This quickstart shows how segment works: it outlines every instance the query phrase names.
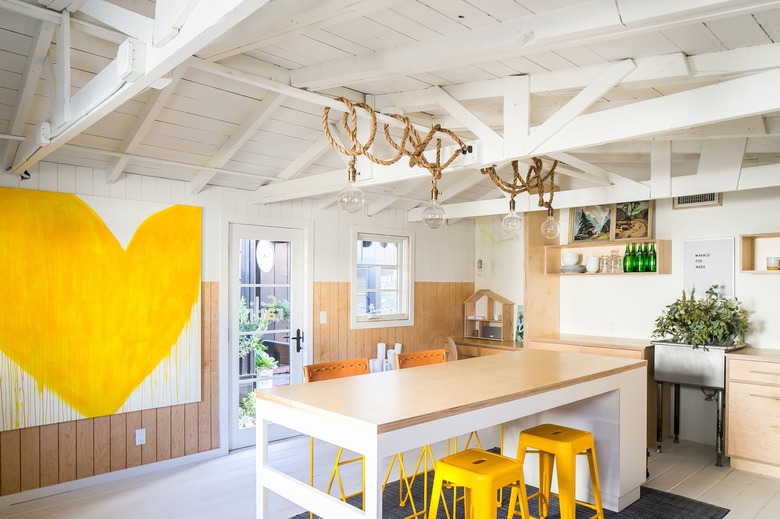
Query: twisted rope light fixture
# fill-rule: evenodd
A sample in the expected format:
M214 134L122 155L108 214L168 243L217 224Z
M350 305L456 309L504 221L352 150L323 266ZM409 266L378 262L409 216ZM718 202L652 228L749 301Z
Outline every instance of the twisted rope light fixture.
M424 167L432 176L431 198L422 213L422 222L430 228L439 228L445 220L445 213L438 201L437 183L445 169L460 155L471 151L471 146L467 146L455 133L437 124L429 130L428 134L423 139L407 117L399 114L389 115L403 124L403 132L398 143L390 134L389 124L384 124L385 139L396 152L395 156L389 159L381 159L372 154L369 150L373 143L377 133L376 112L364 103L354 103L343 97L339 97L335 99L341 102L347 107L341 121L344 131L352 146L348 149L336 142L331 133L328 123L330 107L324 107L322 121L324 134L332 147L339 152L350 157L348 165L348 184L339 195L338 202L340 209L353 213L359 211L365 203L364 193L355 185L357 172L355 166L356 157L362 155L372 162L381 165L390 165L396 162L403 156L409 157L409 167ZM442 133L454 141L458 147L446 161L441 160L441 138L436 138L435 148L436 152L434 161L428 160L424 154L437 132ZM357 116L356 107L364 110L368 115L370 125L368 138L362 144L357 138Z
M521 232L522 218L515 210L515 196L524 192L537 193L539 197L538 206L548 208L548 217L540 228L541 233L545 238L552 239L558 237L560 230L560 224L554 219L552 205L554 194L554 173L559 161L555 160L547 173L543 175L543 160L538 157L531 157L532 162L529 166L524 180L520 174L517 160L512 161L513 177L511 183L501 179L497 173L495 165L481 169L481 173L487 175L498 188L510 195L509 212L502 220L502 226L505 232L514 236ZM549 191L549 198L545 201L544 196L546 191ZM545 184L549 180L549 189L545 190Z

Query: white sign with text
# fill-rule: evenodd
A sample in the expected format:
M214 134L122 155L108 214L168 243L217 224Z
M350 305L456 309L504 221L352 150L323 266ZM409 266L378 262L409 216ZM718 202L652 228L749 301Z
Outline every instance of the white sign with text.
M734 297L734 238L723 238L721 239L683 241L683 280L684 290L688 292L695 287L698 295L703 296L705 291L712 285L718 285L721 293L727 297Z

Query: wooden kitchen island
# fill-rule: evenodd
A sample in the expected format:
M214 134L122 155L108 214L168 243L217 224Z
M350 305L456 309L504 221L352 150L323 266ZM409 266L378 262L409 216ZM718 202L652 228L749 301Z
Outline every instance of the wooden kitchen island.
M549 421L593 431L596 440L604 508L618 511L639 498L640 485L645 481L646 361L535 350L521 350L460 361L257 391L257 518L267 518L268 491L274 492L322 517L335 519L380 518L382 514L382 459L397 453L500 424L506 424L505 452L513 457L519 429ZM268 425L269 421L363 454L365 466L365 512L270 467L268 461ZM535 468L529 456L525 469L529 484L533 484ZM578 486L578 498L587 499L590 493L584 479Z

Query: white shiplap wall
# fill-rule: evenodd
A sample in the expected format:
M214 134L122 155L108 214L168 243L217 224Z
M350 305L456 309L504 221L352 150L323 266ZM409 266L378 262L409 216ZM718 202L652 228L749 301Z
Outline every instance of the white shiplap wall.
M318 203L308 200L296 200L268 205L252 204L253 191L209 186L196 196L190 193L186 182L133 175L122 175L116 183L107 185L103 170L44 162L30 170L31 179L22 181L16 175L0 174L0 186L124 199L166 203L177 203L201 206L204 210L203 267L203 280L221 281L222 263L227 259L227 250L223 250L222 239L225 219L233 215L244 216L244 222L262 224L264 219L287 220L293 223L310 223L313 230L313 281L349 281L350 248L349 240L351 226L360 226L392 230L413 230L416 236L415 281L451 282L473 282L474 249L473 245L474 227L472 220L461 220L453 225L431 230L419 223L406 222L406 212L386 210L373 217L367 217L364 212L352 215L339 211L336 205L320 210Z

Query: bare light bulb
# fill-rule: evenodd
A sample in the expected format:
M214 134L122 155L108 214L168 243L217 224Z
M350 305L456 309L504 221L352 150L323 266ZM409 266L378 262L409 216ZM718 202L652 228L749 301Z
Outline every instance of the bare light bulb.
M520 233L522 225L522 218L520 214L513 210L511 210L502 220L502 225L503 229L506 233L510 235L515 236Z
M540 231L543 237L547 239L553 239L559 236L560 230L560 226L558 222L554 219L553 214L553 209L549 207L548 211L548 215L547 219L543 222L540 228Z
M337 203L340 209L350 213L356 213L365 205L365 197L363 192L355 184L357 173L355 166L355 160L353 156L349 164L348 173L348 181L347 185L339 194Z
M436 199L432 199L426 206L422 213L422 222L428 227L434 229L438 228L445 222L445 211Z

